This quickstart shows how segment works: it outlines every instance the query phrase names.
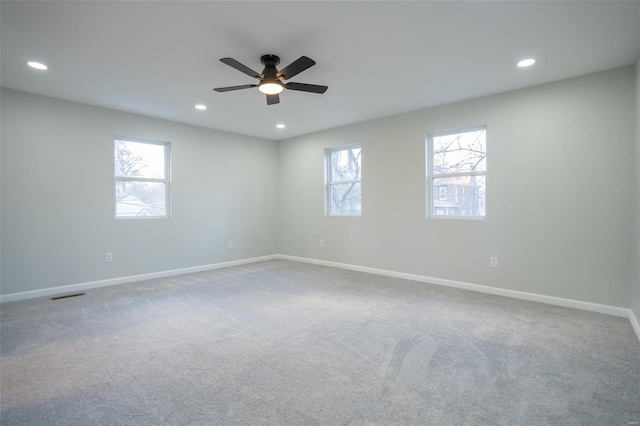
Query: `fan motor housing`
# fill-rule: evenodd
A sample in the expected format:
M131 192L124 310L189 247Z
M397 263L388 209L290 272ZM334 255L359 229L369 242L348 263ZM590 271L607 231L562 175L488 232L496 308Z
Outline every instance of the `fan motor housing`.
M261 58L261 63L265 65L265 67L262 73L263 77L262 81L260 85L267 83L272 83L281 84L280 81L281 81L277 76L278 71L276 67L280 61L279 57L275 55L263 55Z
M277 66L280 62L280 58L279 57L275 55L270 54L268 55L262 55L260 59L261 63L267 67L273 66L273 67Z

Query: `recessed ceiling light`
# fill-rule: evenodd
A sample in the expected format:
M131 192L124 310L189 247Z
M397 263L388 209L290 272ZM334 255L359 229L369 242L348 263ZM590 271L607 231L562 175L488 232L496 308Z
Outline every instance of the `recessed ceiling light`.
M30 67L40 70L47 70L48 68L46 65L38 62L32 61L31 61L27 63Z
M195 108L199 110L205 110L207 109L206 105L201 104L197 104L196 106L195 104Z
M282 129L286 127L285 124L277 124L276 127L280 129Z
M529 58L530 59L525 59L518 62L517 65L519 67L528 67L534 64L536 61L535 59Z

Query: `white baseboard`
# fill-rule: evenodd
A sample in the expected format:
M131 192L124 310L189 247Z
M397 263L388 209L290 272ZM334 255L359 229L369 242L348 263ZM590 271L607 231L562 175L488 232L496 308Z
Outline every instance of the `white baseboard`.
M470 283L393 271L327 261L286 255L279 255L278 258L308 263L352 270L422 282L468 290L502 296L519 299L584 310L622 317L629 318L632 313L630 309L581 301L537 294Z
M640 341L640 324L634 312L630 309L576 300L543 295L470 283L393 271L316 259L285 255L276 255L277 258L307 263L340 268L410 280L457 288L501 296L531 301L611 315L629 319Z
M101 280L4 295L0 295L0 303L15 301L81 291L108 286L203 271L228 267L276 259L281 259L345 269L421 282L457 288L490 294L566 307L584 310L621 317L629 318L637 336L640 341L640 324L634 312L630 309L531 293L445 279L367 267L309 258L278 254L193 267Z
M640 323L638 319L633 310L629 310L630 312L629 318L637 336L640 341Z
M278 255L265 256L211 264L172 270L130 276L73 284L43 289L9 294L5 295L0 295L0 303L36 298L88 290L101 287L159 278L216 269L269 260L280 258Z

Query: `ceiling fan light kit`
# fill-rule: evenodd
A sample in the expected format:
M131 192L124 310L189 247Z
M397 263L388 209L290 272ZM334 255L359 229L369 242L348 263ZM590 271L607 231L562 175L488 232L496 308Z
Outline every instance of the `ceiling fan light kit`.
M301 57L282 70L278 71L276 67L280 62L280 58L275 55L263 55L259 61L265 66L262 75L244 65L232 58L222 58L220 61L252 77L260 80L260 84L249 84L245 85L217 88L213 89L219 93L256 87L259 91L267 95L267 104L271 105L279 103L279 94L285 89L321 94L326 92L327 86L291 82L283 84L283 80L287 80L316 64L313 60L305 56Z
M269 95L281 93L284 89L282 85L274 82L263 82L258 86L258 90L265 94Z

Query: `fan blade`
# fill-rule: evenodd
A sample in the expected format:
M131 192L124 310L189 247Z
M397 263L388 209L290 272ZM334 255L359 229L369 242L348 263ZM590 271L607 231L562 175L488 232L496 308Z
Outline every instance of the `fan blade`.
M278 94L274 94L270 95L266 95L268 105L278 104L280 102Z
M221 58L220 61L254 78L262 78L261 74L260 74L244 65L232 58Z
M283 80L287 80L316 64L316 62L305 56L303 56L298 59L283 69L278 72L276 76L283 79Z
M294 90L320 94L325 93L328 88L327 86L309 84L301 83L291 82L284 85L284 87L290 90Z
M216 88L212 89L218 92L225 92L237 90L250 88L259 86L254 84L249 84L247 85L233 86L220 88Z

